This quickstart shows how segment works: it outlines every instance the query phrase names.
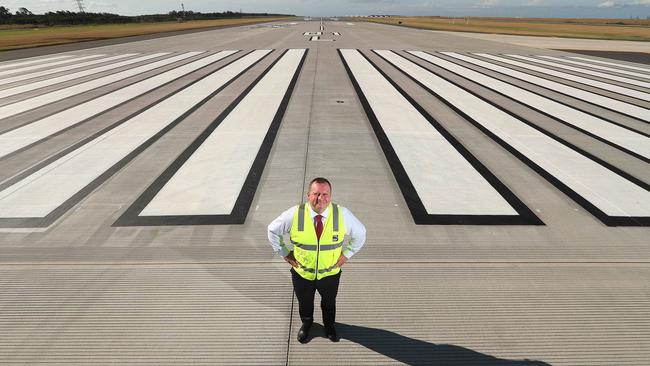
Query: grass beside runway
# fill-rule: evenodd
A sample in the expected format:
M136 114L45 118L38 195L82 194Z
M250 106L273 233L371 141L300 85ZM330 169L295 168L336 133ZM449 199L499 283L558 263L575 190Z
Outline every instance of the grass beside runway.
M292 19L284 17L252 17L248 18L204 20L181 22L141 23L72 26L60 26L37 28L20 28L0 29L0 51L29 48L34 47L96 40L170 32L206 28L223 27L262 23L273 21Z
M575 38L638 41L650 41L650 20L628 19L584 19L542 18L490 18L470 17L462 18L428 17L417 17L362 18L365 20L376 23L398 25L416 28L436 30L517 35Z

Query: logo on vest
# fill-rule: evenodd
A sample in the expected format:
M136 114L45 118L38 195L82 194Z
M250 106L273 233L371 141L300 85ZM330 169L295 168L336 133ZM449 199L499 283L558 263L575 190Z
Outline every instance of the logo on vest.
M332 241L338 241L338 235L333 235L332 237Z

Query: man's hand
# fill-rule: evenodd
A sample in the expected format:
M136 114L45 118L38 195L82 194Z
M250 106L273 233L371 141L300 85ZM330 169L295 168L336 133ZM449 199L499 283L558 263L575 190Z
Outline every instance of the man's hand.
M298 263L293 254L293 251L291 251L288 255L284 257L285 261L289 263L292 267L296 268L298 267Z
M347 262L348 258L343 255L341 255L338 260L336 264L334 265L339 268L341 267Z

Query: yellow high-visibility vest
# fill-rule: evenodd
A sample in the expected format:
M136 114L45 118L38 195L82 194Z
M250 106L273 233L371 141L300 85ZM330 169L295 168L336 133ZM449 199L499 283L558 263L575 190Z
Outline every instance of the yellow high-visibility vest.
M346 231L340 210L338 205L331 203L328 207L330 213L324 222L323 231L319 241L317 237L315 227L310 212L310 205L305 203L298 205L295 213L290 234L294 249L294 256L299 264L294 270L302 277L308 280L319 279L339 273L341 269L335 266L342 252L342 246Z

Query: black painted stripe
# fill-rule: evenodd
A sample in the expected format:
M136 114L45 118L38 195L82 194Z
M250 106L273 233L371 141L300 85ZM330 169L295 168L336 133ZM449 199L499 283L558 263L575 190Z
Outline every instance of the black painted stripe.
M267 133L262 143L244 183L231 213L226 215L181 215L159 216L138 216L154 198L163 187L231 112L241 102L284 55L288 51L286 50L243 91L174 161L134 202L112 226L150 226L173 225L216 225L243 224L245 220L259 183L269 154L278 131L308 52L306 48L303 56L293 76Z
M501 72L500 71L490 70L496 73L532 84L537 87L575 99L578 99L584 102L592 105L601 108L620 114L632 119L646 124L650 122L640 118L628 114L623 111L614 109L586 100L574 95L569 94L527 81ZM554 79L548 78L548 75L544 76L546 74L526 72L525 69L494 60L485 58L473 54L469 55L465 54L464 56L477 59L491 64L507 68L511 68L522 73L527 74L549 81L564 85L573 88L579 89L576 86L560 82ZM620 102L625 103L641 108L645 108L645 107L632 102L628 100L622 100L611 95L607 95L591 90L583 90L590 93Z
M479 84L481 86L494 92L510 100L515 103L526 106L526 107L562 124L574 129L599 141L626 153L646 163L650 163L650 159L619 145L612 142L606 139L565 121L542 110L532 106L523 101L511 97L487 85ZM473 83L474 81L467 77L450 70L441 65L434 64L428 60L424 59L409 53L408 54L431 65L441 68L461 77ZM634 132L646 137L650 137L650 135L605 119L592 114L593 116L605 121ZM525 117L515 112L511 113L520 119L524 119ZM472 69L471 70L489 77L490 76ZM572 106L557 102L568 107L573 108ZM545 98L547 97L536 93L532 93ZM519 87L511 83L506 83L516 87ZM452 62L459 66L464 67L455 62ZM442 77L440 74L433 72L438 76ZM448 77L443 79L449 81Z
M46 216L41 218L0 218L0 228L13 228L46 227L50 225L57 220L75 205L132 160L196 110L206 102L241 76L271 53L269 53L252 64L205 98L196 104L114 165ZM80 142L42 163L35 166L5 182L0 186L0 190L4 190L8 186L12 185L41 169L48 164L79 147L91 141L98 136L118 126L134 116L134 114L110 126ZM198 79L151 105L139 111L137 114L141 113L216 72L241 58L242 57L231 61L218 69Z
M586 210L601 221L608 226L650 226L650 217L609 216L599 209L589 201L583 197L507 143L457 107L452 103L430 89L401 69L382 57L387 62L430 93L475 126L480 130L547 180L557 188L575 201ZM452 81L446 79L438 73L431 70L426 70L446 80L460 89L464 90L527 125L577 152L646 190L650 192L650 185L610 164L551 133L525 119L521 119L509 111L501 107L495 103L468 89Z
M0 157L0 162L16 155L50 139L66 132L103 114L105 114L138 98L142 97L193 73L237 55L242 50L237 50L237 52L203 66L183 75L177 77L156 87L105 110L99 112L73 125L67 127L6 155ZM176 93L197 82L224 67L252 52L252 50L238 58L234 58L226 63L218 69L175 91L168 95L164 96L150 104L133 112L126 117L111 125L63 150L64 155L111 129L140 113L159 103ZM5 131L0 132L1 135L49 117L66 110L62 110L53 114L12 128ZM52 157L48 157L46 165L53 161ZM102 96L88 100L78 105L103 97ZM0 190L4 189L5 185L0 183ZM191 62L198 61L200 58L193 58ZM61 152L56 154L56 158L60 157ZM205 57L218 53L215 52ZM174 68L182 67L186 64ZM120 91L118 89L111 92ZM167 70L172 71L173 69Z
M429 214L423 204L408 175L363 92L339 49L339 55L375 133L413 218L416 224L427 225L454 225L458 224L469 225L544 225L542 221L511 191L435 119L363 53L359 52L431 125L467 160L470 164L511 206L519 215L467 215L445 214Z

